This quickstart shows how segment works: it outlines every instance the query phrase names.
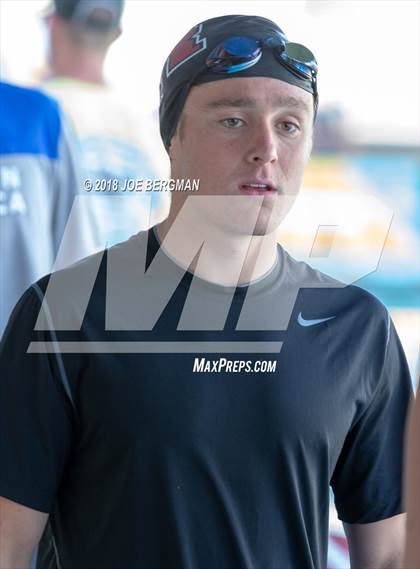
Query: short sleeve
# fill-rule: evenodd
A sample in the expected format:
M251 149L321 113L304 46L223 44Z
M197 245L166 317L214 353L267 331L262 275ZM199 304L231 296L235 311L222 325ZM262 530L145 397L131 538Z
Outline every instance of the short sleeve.
M402 501L404 432L408 405L413 394L411 379L404 352L391 319L388 315L389 321L388 336L382 368L377 385L370 402L347 436L331 481L339 519L347 523L370 523L391 517L403 512Z
M35 285L25 292L13 311L0 346L0 495L28 507L44 512L51 510L64 468L73 444L75 425L74 410L65 386L64 370L59 359L60 354L27 353L31 340L52 341L50 332L34 332L34 327L41 305L41 290Z

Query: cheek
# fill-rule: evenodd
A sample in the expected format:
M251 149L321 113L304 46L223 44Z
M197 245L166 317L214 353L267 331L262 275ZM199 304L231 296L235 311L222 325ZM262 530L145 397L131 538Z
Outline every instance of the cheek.
M299 147L291 148L287 148L280 151L281 155L280 161L282 169L287 178L293 179L300 178L307 163L309 156L309 147L300 145Z
M236 148L234 143L225 141L219 142L214 140L210 141L205 141L201 139L194 144L194 142L190 143L186 155L190 171L197 172L197 176L203 180L205 179L209 182L224 178L228 174L232 173L236 162L235 157Z
M202 136L198 137L189 141L184 154L186 160L190 165L196 169L200 169L207 170L207 166L213 159L217 150L209 141L205 139L205 134Z

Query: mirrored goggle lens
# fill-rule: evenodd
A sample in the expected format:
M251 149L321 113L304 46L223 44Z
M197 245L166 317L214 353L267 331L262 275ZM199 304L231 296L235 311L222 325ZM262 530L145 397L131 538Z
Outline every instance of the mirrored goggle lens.
M300 44L291 42L285 44L277 49L277 52L282 60L292 66L297 71L301 73L305 76L311 77L313 73L317 71L317 64L313 53L306 47Z
M261 58L262 52L259 41L249 37L243 36L238 36L227 39L212 51L207 58L206 65L214 71L219 72L231 73L245 69L255 64Z

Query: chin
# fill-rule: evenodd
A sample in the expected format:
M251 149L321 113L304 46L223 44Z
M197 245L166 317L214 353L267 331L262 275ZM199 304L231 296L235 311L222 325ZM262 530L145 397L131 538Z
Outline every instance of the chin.
M242 225L239 226L235 224L236 225L228 224L224 225L224 230L228 233L245 236L265 236L270 234L274 232L278 229L279 223L273 223L273 220L268 218L265 222L258 221L254 227L248 229Z
M276 231L286 216L290 208L285 211L261 211L258 217L254 228L252 234L255 236L264 236L272 233Z
M279 223L275 224L269 223L267 223L264 225L257 223L253 231L253 236L264 236L268 235L272 233L278 229Z

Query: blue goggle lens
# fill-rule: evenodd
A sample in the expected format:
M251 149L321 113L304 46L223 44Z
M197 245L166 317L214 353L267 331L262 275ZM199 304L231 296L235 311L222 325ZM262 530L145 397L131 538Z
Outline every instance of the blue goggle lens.
M223 47L226 52L232 56L245 57L252 57L257 56L261 49L258 41L252 38L239 36L237 37L233 37L229 39L224 42Z
M216 73L234 73L248 68L256 64L262 56L262 49L260 41L247 36L235 36L226 40L220 45L215 48L209 55L206 61L206 65ZM317 64L314 56L311 51L301 44L286 41L280 35L266 37L264 42L267 47L273 48L279 62L301 77L315 80L317 69Z
M237 36L224 41L223 44L215 48L209 55L206 61L206 65L214 71L221 73L232 73L240 71L254 65L261 58L262 50L259 42L253 38L242 36Z

